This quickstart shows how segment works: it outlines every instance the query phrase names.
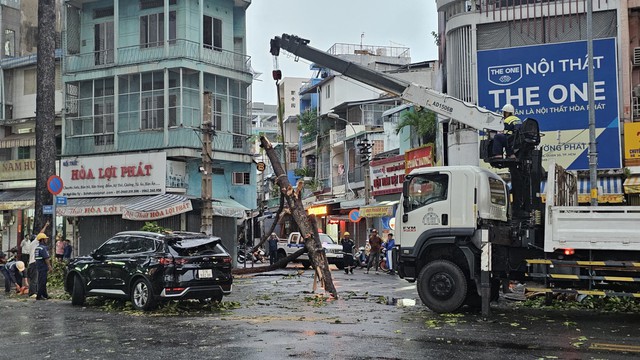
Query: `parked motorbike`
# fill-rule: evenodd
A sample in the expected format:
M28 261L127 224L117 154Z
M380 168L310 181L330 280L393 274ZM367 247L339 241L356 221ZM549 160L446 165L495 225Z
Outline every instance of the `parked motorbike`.
M366 256L365 249L362 245L358 250L354 256L355 267L364 268L366 268L368 260L368 257Z
M237 248L237 261L240 265L247 261L247 250L251 251L251 247L244 247L239 245ZM265 262L266 258L264 250L260 248L250 254L249 261L256 262Z

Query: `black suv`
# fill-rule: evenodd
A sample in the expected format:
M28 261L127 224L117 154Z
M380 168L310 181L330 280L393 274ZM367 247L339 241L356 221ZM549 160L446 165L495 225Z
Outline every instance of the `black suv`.
M199 233L183 232L175 232L163 234L139 231L129 231L116 234L103 244L88 257L80 257L72 260L68 265L65 281L65 290L72 295L72 305L83 305L87 296L101 296L117 298L131 299L134 308L141 310L151 310L159 301L175 299L210 299L219 301L232 290L231 257L221 243L220 238Z

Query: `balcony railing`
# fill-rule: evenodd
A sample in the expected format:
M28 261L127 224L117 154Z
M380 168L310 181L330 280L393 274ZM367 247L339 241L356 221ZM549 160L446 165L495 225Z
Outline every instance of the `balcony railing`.
M182 59L197 61L209 65L217 66L243 72L250 73L250 56L225 50L214 50L203 47L200 43L182 39L171 40L167 49L162 43L158 46L138 45L118 48L116 52L117 56L113 56L114 50L107 50L76 54L68 54L64 56L65 73L70 73L128 65L133 65L156 61Z

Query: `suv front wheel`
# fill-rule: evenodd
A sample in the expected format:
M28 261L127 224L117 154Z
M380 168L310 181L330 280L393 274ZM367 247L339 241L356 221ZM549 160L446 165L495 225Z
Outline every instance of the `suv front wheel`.
M155 307L155 301L151 285L147 279L143 278L137 278L132 287L131 296L131 300L134 308L138 310L148 311Z

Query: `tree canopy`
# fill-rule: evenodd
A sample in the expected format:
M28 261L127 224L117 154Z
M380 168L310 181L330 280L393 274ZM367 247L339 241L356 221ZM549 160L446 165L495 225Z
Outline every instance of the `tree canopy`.
M437 117L434 112L421 108L417 111L415 107L407 111L403 112L399 121L396 127L396 134L399 134L405 127L410 126L413 134L417 135L419 145L423 145L429 143L434 142L436 138L437 128Z

